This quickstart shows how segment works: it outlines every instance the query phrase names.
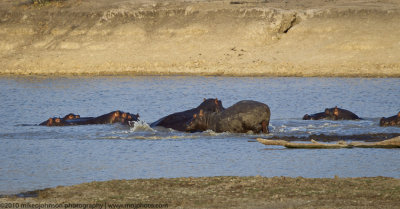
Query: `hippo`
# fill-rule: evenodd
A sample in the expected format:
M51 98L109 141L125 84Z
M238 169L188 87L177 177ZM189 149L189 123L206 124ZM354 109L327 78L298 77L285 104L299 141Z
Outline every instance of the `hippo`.
M46 121L38 125L55 126L61 126L80 125L99 124L103 124L120 123L126 125L130 125L130 122L139 120L139 114L134 115L126 112L123 112L118 110L96 117L81 117L77 115L71 113L62 118L51 118Z
M333 120L360 120L361 118L357 116L357 115L352 112L351 111L339 108L336 106L333 108L325 109L325 112L328 113L329 113L329 115L333 117Z
M49 119L39 124L39 125L48 126L63 126L68 125L67 120L71 120L80 118L80 115L76 115L73 113L69 113L62 118L58 117L49 118Z
M214 98L205 99L204 97L203 101L198 107L194 108L181 112L174 113L164 117L150 124L151 127L162 126L160 127L170 128L179 131L186 131L186 126L188 122L192 119L193 114L197 113L201 110L203 110L203 112L220 112L224 110L225 109L222 105L222 101L218 100L217 98L213 99Z
M59 117L52 117L54 118L49 118L49 119L39 124L39 125L46 126L63 126L68 125L68 124L64 122L66 121Z
M398 114L387 118L383 117L380 120L380 121L379 125L382 126L399 126L400 128L400 112L398 112Z
M201 109L198 114L194 114L191 121L187 124L186 129L187 132L194 132L201 131L210 130L214 131L218 133L224 132L239 133L246 133L251 130L254 133L270 133L268 128L270 117L270 110L269 106L263 103L255 101L249 100L245 100L239 102L224 110L220 112L206 112Z
M355 114L350 111L343 109L339 108L336 106L333 108L326 108L324 112L316 113L317 114L307 115L309 114L304 115L303 120L319 120L323 119L330 120L358 120L362 119Z
M331 118L329 114L326 114L326 112L319 112L321 113L317 113L309 115L307 114L303 116L303 120L314 120L329 119Z
M80 118L80 115L77 115L73 113L71 113L67 114L67 115L63 117L63 120L69 120L76 119Z

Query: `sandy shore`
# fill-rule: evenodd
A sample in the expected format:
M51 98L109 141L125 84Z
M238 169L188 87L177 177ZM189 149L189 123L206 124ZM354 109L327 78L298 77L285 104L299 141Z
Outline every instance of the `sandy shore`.
M59 1L43 6L33 6L26 0L5 0L0 2L0 75L29 75L33 74L52 75L213 75L240 76L334 76L357 77L400 77L400 25L397 21L400 17L400 2L396 0L267 0L219 1L143 0L139 1L129 0L75 0Z
M199 178L151 179L125 180L117 180L102 182L95 182L66 187L60 187L31 192L39 197L32 198L0 197L0 204L5 203L11 204L16 202L20 206L27 203L34 204L97 204L101 205L110 204L115 204L131 206L135 204L157 204L164 205L168 204L168 208L398 208L400 204L400 180L386 177L362 178L330 178L317 179L276 177L272 178L256 177L205 177Z

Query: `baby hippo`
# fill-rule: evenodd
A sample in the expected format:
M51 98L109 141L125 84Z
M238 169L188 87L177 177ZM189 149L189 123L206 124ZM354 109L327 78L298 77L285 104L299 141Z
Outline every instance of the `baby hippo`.
M319 120L323 119L330 120L355 120L362 119L355 114L350 111L343 109L339 108L336 106L333 108L326 108L324 112L317 113L310 115L306 114L305 116L304 114L303 120Z
M380 120L380 126L399 126L400 128L400 112L398 112L398 114L387 118L383 117Z

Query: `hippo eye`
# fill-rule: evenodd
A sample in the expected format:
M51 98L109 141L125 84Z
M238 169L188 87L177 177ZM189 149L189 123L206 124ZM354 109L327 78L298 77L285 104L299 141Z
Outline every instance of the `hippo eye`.
M127 114L125 113L123 113L122 116L123 118L127 118Z
M60 119L58 118L56 119L55 120L56 123L60 123Z

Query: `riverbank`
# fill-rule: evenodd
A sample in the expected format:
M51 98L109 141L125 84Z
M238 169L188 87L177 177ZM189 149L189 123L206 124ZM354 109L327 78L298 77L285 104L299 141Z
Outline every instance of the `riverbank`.
M400 77L400 26L396 21L400 16L400 2L393 0L378 1L374 0L357 1L339 0L332 1L312 0L298 1L292 0L282 1L278 0L260 1L183 1L177 0L161 1L153 0L131 1L82 1L78 0L56 1L43 6L31 5L28 0L8 1L0 2L0 75L186 75L251 76L309 76L378 77Z
M198 178L148 179L124 180L117 180L102 182L94 182L65 187L59 187L32 192L24 195L37 195L37 197L31 198L6 197L0 198L0 203L37 204L102 204L118 204L124 205L143 204L156 204L163 205L168 204L168 208L397 208L400 203L400 179L382 177L362 178L326 178L318 179L278 177L269 178L261 177L203 177Z

